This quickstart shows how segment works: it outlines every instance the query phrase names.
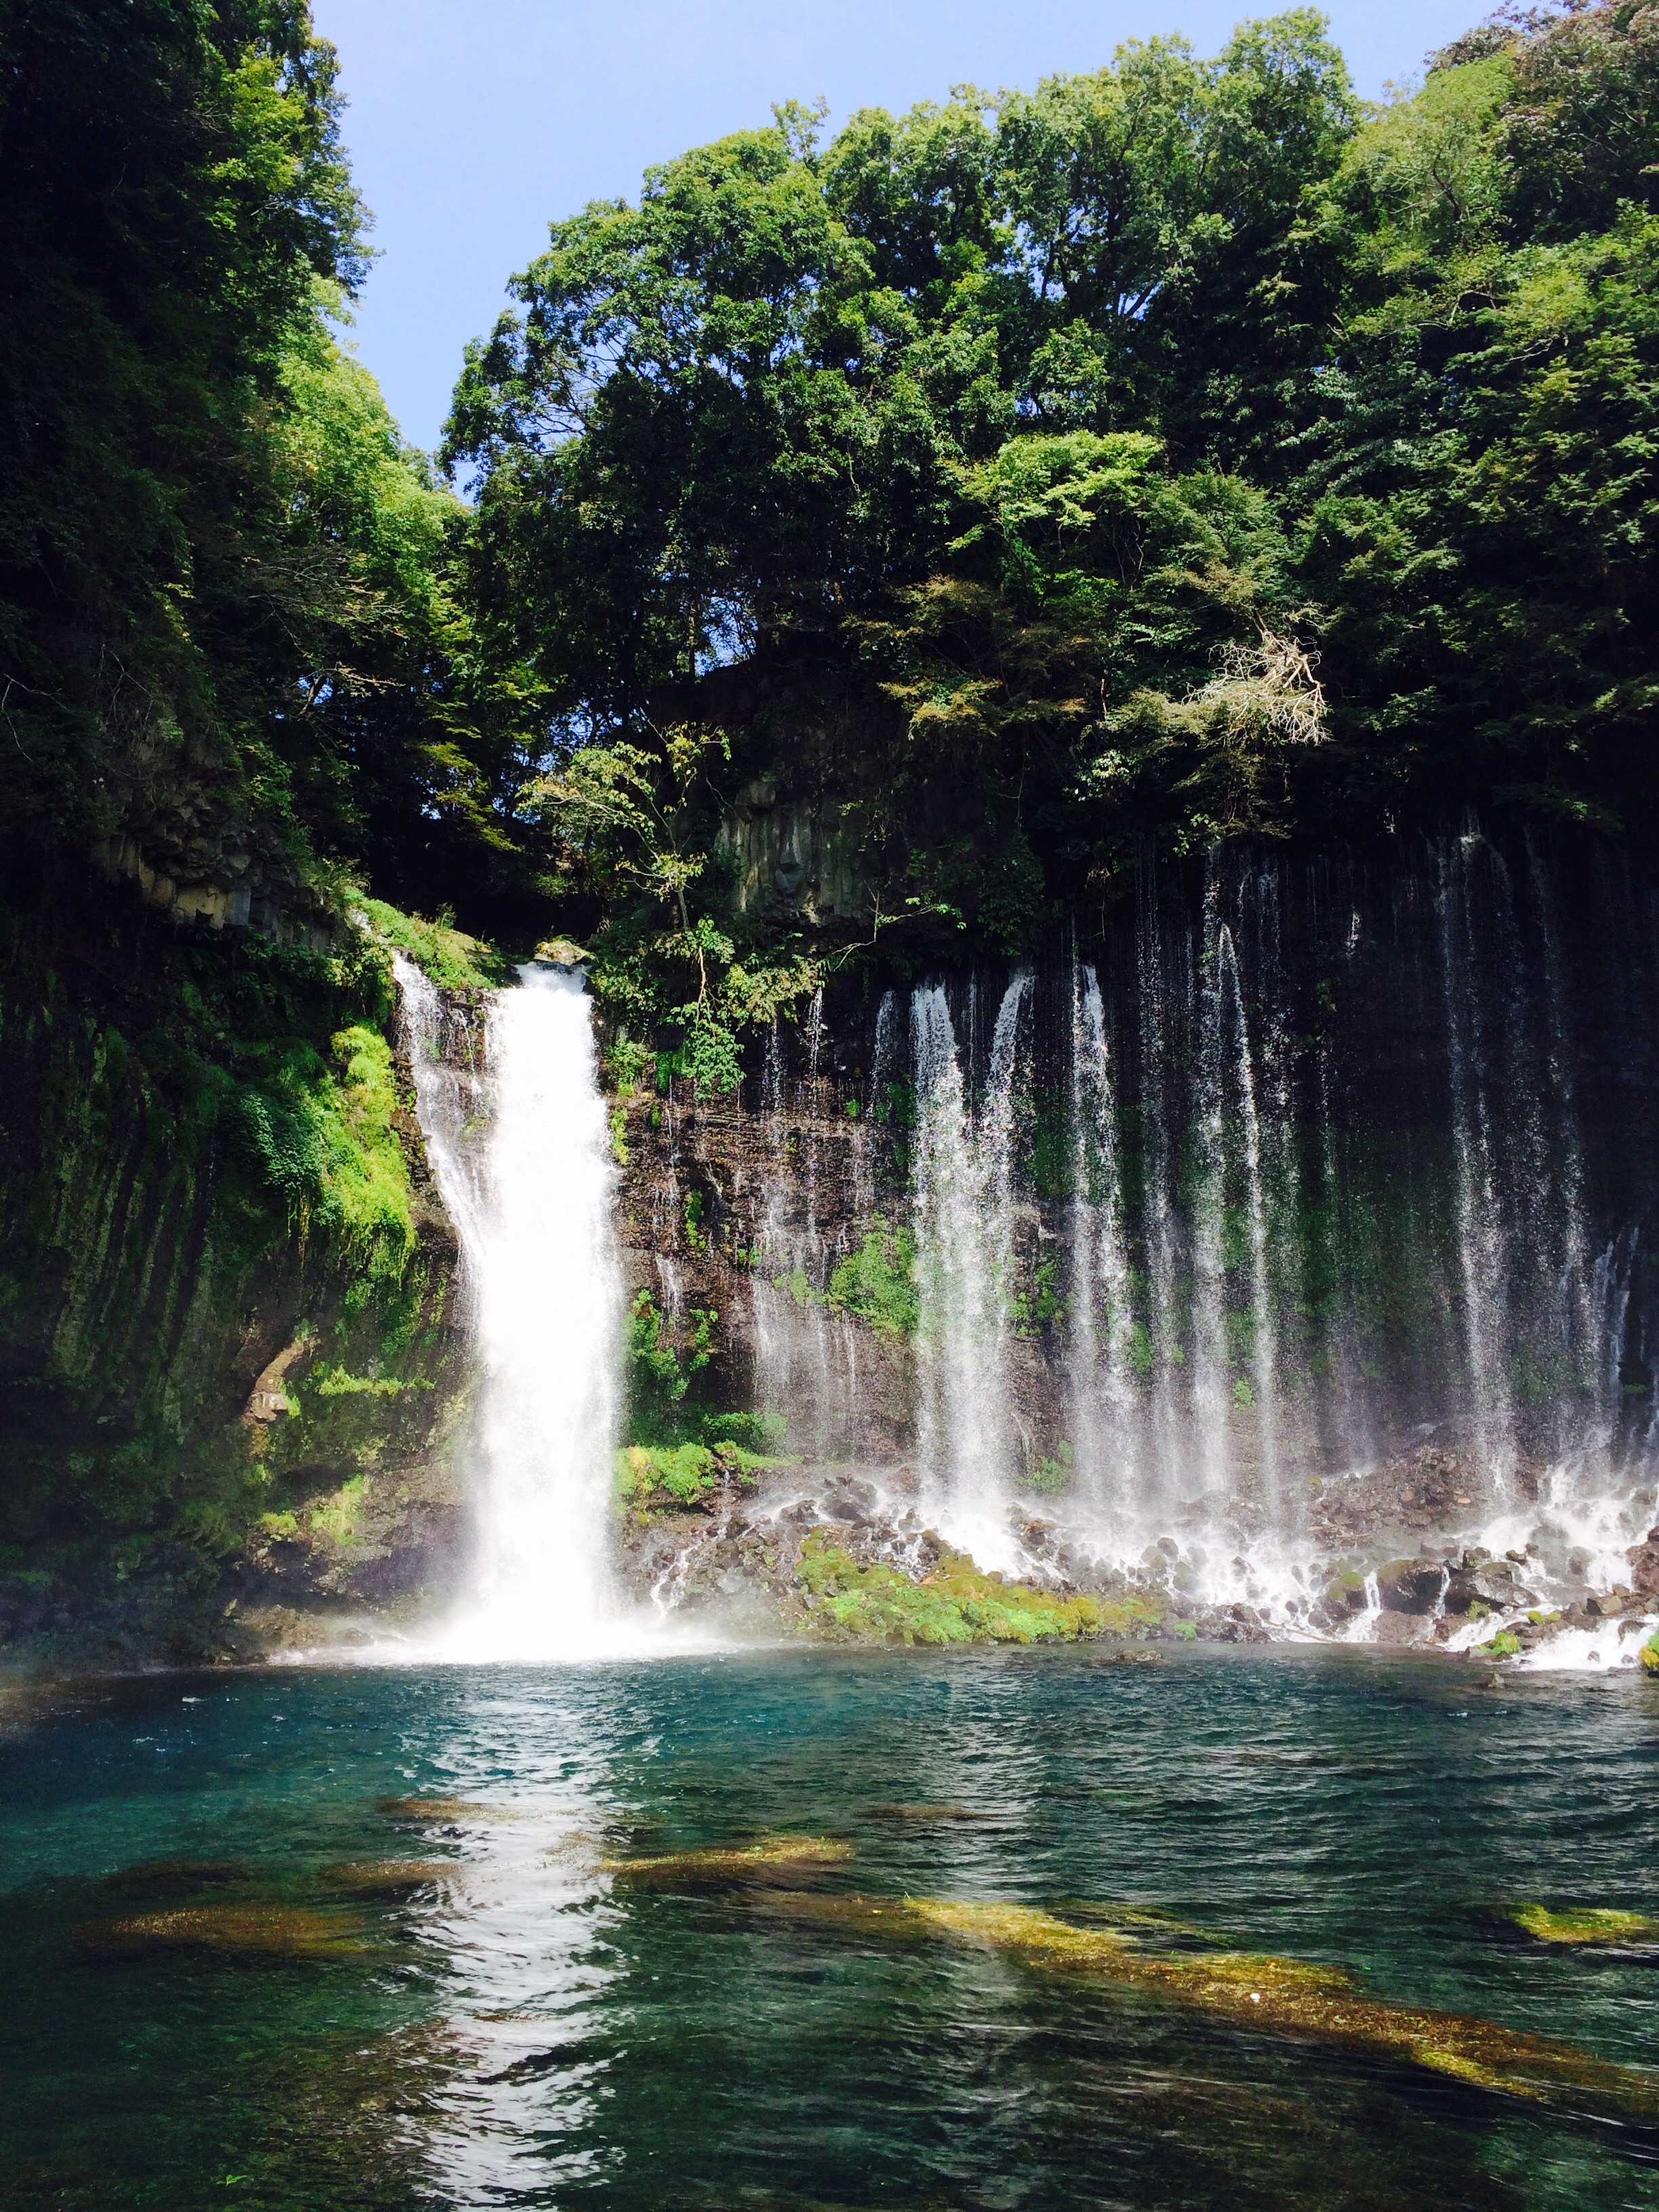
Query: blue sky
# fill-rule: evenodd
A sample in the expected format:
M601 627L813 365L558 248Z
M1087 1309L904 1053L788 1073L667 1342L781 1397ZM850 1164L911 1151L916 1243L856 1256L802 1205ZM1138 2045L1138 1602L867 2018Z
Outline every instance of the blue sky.
M411 440L435 445L465 341L493 324L506 278L541 250L548 223L597 198L634 195L644 167L731 131L767 122L773 100L828 97L833 119L864 105L899 109L963 83L1029 87L1051 71L1098 67L1123 38L1181 31L1205 54L1217 50L1243 9L1233 0L1160 0L1158 8L1074 0L839 0L834 9L786 0L313 0L318 30L338 46L349 106L345 129L358 183L376 217L377 261L359 312L355 341ZM1481 0L1400 0L1363 5L1332 5L1331 25L1366 96L1419 75L1422 57L1485 14Z

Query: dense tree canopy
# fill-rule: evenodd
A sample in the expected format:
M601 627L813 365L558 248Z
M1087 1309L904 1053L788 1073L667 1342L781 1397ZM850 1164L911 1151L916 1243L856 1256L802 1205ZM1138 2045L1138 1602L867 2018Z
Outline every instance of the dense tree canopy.
M833 137L803 107L649 172L641 194L561 220L459 383L445 454L465 499L405 446L335 325L366 267L328 51L296 0L39 0L0 16L0 174L9 216L0 311L0 399L9 431L0 498L0 777L9 821L71 848L124 837L181 878L247 865L318 901L343 867L381 896L525 936L550 922L593 939L613 1012L730 1076L734 1024L764 1017L857 944L921 958L942 943L1012 946L1113 891L1148 838L1185 851L1234 833L1346 833L1480 800L1644 828L1653 821L1659 9L1613 0L1498 16L1434 58L1420 90L1369 109L1310 9L1245 23L1211 60L1172 35L1129 43L1098 71L848 121ZM734 915L720 830L757 778L836 813L870 887L860 919Z
M189 883L250 871L301 904L326 896L329 862L358 861L407 886L412 855L453 876L468 853L474 875L503 837L491 779L504 750L491 705L469 668L468 627L446 581L460 507L400 440L371 381L328 331L366 270L362 218L340 143L332 51L313 36L304 0L133 0L121 8L33 0L0 11L0 191L7 213L0 272L0 803L9 830L37 847L136 839L149 866Z
M678 1008L695 1036L753 1002L759 960L799 975L830 936L733 926L713 844L721 806L761 771L855 811L889 923L921 942L966 927L1010 946L1105 885L1148 835L1187 848L1237 831L1346 830L1480 799L1633 824L1653 809L1659 10L1620 0L1573 0L1565 9L1497 18L1434 58L1419 92L1367 110L1313 10L1244 24L1210 62L1175 37L1130 43L1103 70L990 100L969 88L902 117L860 112L828 143L802 109L651 171L638 204L603 203L553 227L548 252L513 283L519 307L467 357L447 445L477 494L465 589L488 653L531 677L544 720L548 760L522 805L547 830L567 884L602 901L604 988L647 1020Z

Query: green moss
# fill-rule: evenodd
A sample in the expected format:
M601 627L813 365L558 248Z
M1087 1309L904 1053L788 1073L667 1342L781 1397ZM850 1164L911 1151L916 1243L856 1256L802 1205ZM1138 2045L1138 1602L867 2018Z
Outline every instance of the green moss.
M858 1641L904 1644L1073 1640L1108 1626L1104 1608L1086 1595L1069 1599L983 1574L964 1556L947 1554L933 1572L919 1581L885 1564L861 1565L820 1530L808 1536L800 1553L799 1580L834 1631Z
M310 1516L311 1533L339 1548L350 1549L362 1543L360 1516L364 1502L366 1477L360 1475L349 1479L337 1492L313 1506Z
M380 1030L359 1023L334 1034L328 1060L305 1043L293 1040L250 1054L252 1079L236 1086L210 1070L204 1088L207 1101L221 1100L245 1155L269 1187L285 1200L291 1221L303 1237L319 1228L366 1256L370 1274L399 1274L414 1238L411 1185L394 1117L398 1105L392 1047Z
M376 940L404 952L433 982L447 989L495 988L507 980L507 963L495 948L455 928L446 915L432 921L403 913L382 901L364 898L358 906Z
M352 1375L337 1366L324 1366L313 1376L309 1387L322 1397L361 1396L395 1397L411 1389L428 1389L434 1387L428 1378L369 1377Z
M750 1453L762 1455L774 1451L783 1443L787 1425L783 1414L745 1410L718 1413L703 1416L700 1424L702 1442L713 1445L728 1442Z
M1651 1677L1659 1677L1659 1632L1643 1646L1639 1655L1640 1663L1644 1673Z
M362 932L347 932L331 953L254 939L233 944L162 930L114 902L105 919L111 983L131 978L118 1024L76 1009L53 957L57 912L45 909L14 935L0 973L0 1015L13 1067L15 1169L0 1198L0 1235L9 1260L0 1308L11 1479L0 1504L0 1571L46 1567L53 1591L133 1596L133 1622L184 1617L259 1523L275 1535L299 1499L337 1487L371 1467L427 1453L445 1403L434 1387L453 1344L444 1319L451 1259L443 1246L422 1237L399 1128L409 1125L385 1024L392 1006L385 957ZM289 1418L243 1421L252 1373L288 1344Z
M1651 1940L1659 1936L1659 1920L1632 1911L1607 1908L1579 1907L1554 1911L1534 1902L1504 1906L1505 1916L1540 1942L1560 1945L1600 1944Z
M1495 1658L1517 1656L1523 1648L1517 1635L1509 1631L1500 1631L1489 1640L1474 1648Z

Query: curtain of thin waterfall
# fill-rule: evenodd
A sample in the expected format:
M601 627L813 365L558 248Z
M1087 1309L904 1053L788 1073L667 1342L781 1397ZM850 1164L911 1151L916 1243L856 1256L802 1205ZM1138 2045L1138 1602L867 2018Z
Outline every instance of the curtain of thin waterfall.
M1228 1413L1230 1400L1225 1262L1226 1185L1222 935L1222 872L1218 856L1212 854L1206 862L1203 895L1201 947L1193 982L1198 1041L1192 1120L1195 1169L1190 1182L1189 1236L1193 1288L1191 1308L1192 1380L1190 1449L1183 1488L1217 1499L1228 1487L1230 1471Z
M1507 1493L1516 1467L1515 1422L1509 1375L1509 1290L1506 1241L1496 1177L1488 1060L1489 1004L1482 992L1471 903L1472 849L1484 842L1472 835L1443 842L1437 854L1436 915L1443 988L1450 1097L1460 1317L1465 1361L1464 1376L1478 1449L1501 1494Z
M1073 953L1070 1052L1072 1137L1071 1250L1067 1390L1079 1491L1097 1522L1107 1531L1137 1528L1145 1506L1143 1439L1137 1401L1136 1353L1147 1337L1134 1319L1133 1273L1126 1244L1115 1075L1098 974Z
M1496 840L1475 830L1363 856L1228 848L1210 855L1198 882L1143 867L1134 915L1094 961L1067 954L1064 1036L1036 1049L1066 1056L1070 1188L1054 1231L1065 1242L1068 1310L1051 1343L1057 1413L1077 1468L1065 1512L1090 1522L1115 1555L1132 1561L1160 1529L1213 1559L1293 1551L1317 1487L1433 1437L1455 1464L1473 1527L1521 1492L1606 1490L1609 1451L1636 1449L1620 1378L1643 1244L1634 1213L1593 1232L1580 1096L1585 1042L1571 977L1575 963L1598 1001L1652 968L1609 889L1609 921L1570 946L1561 924L1560 859L1537 839ZM942 994L918 1009L918 1054L931 1067L930 1174L972 1180L976 1114L952 1089L959 1054ZM1642 1176L1617 1164L1638 1208Z
M1010 1303L1014 1289L1014 1095L1022 1014L1032 995L1032 971L1021 969L1009 983L1000 1004L982 1095L972 1099L948 1000L943 987L919 988L912 996L911 1026L917 1121L914 1160L914 1228L919 1311L917 1338L918 1449L926 1506L946 1534L988 1566L1011 1566L1018 1554L1008 1521L1018 1458L1018 1412L1010 1380Z
M1185 1128L1185 1101L1180 1085L1174 1011L1185 995L1185 936L1178 943L1184 971L1171 988L1155 859L1148 851L1138 875L1133 960L1139 1007L1139 1249L1145 1291L1146 1374L1151 1396L1146 1416L1146 1453L1139 1491L1146 1502L1160 1505L1177 1493L1186 1445L1186 1425L1180 1396L1187 1346L1178 1304L1182 1242L1176 1206L1176 1147Z

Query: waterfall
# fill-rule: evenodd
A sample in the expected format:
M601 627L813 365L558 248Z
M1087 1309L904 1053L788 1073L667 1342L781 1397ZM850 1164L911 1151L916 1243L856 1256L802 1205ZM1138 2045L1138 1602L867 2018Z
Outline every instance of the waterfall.
M858 1197L866 1161L864 1133L849 1125L826 1141L819 1064L827 1036L821 988L810 1002L805 1035L805 1078L793 1086L796 1112L792 1127L781 1024L774 1018L768 1038L760 1089L767 1157L766 1182L756 1225L755 1266L748 1290L754 1337L755 1389L760 1409L785 1417L792 1449L806 1449L817 1458L835 1457L855 1431L859 1394L859 1344L856 1330L830 1309L826 1295L840 1250L825 1232L819 1184L821 1154L829 1140L832 1167L851 1182L860 1219L869 1208Z
M734 1168L753 1209L735 1261L748 1270L753 1404L788 1418L791 1455L810 1468L895 1446L916 1466L921 1512L985 1568L1066 1577L1080 1557L1205 1603L1249 1602L1282 1624L1318 1619L1330 1562L1419 1540L1432 1488L1440 1540L1612 1559L1651 1492L1659 1415L1640 1433L1632 1400L1653 1361L1650 1144L1609 1151L1642 1037L1603 1018L1597 963L1642 974L1636 909L1586 922L1554 847L1477 833L1317 861L1234 846L1159 885L1148 854L1134 903L1103 911L1092 938L988 991L982 976L855 994L832 983L764 1041L757 1146ZM609 1246L611 1181L586 1002L575 978L535 968L488 1013L488 1077L455 1065L462 1008L399 963L411 1029L446 1027L442 1060L417 1049L414 1073L435 1170L461 1234L485 1367L479 1554L468 1649L580 1649L606 1615L605 1498L620 1293ZM682 1176L653 1156L636 1171L628 1214L655 1209L656 1296L671 1319L720 1255L676 1259ZM915 1256L915 1332L873 1334L850 1291L872 1233ZM688 1159L703 1158L696 1109L682 1108Z
M1267 1209L1263 1187L1261 1123L1236 951L1231 930L1224 924L1218 933L1217 954L1222 996L1232 1036L1234 1077L1241 1128L1246 1220L1249 1243L1251 1366L1260 1442L1262 1492L1270 1516L1276 1516L1279 1484L1278 1323L1268 1264Z
M604 1646L615 1607L608 1562L608 1517L616 1431L622 1285L611 1216L613 1179L590 1010L580 972L534 963L520 969L521 987L495 994L488 1018L489 1121L481 1145L470 1146L434 1059L441 1001L430 984L401 960L398 964L419 1103L433 1170L460 1235L483 1376L474 1557L469 1591L441 1641L446 1656L468 1659L536 1660L591 1656Z
M1131 1269L1124 1242L1115 1083L1097 972L1073 956L1071 1045L1073 1173L1069 1395L1079 1474L1095 1507L1122 1527L1140 1510L1135 1437L1134 1346Z
M971 1107L946 994L939 987L917 988L912 999L912 1036L918 1115L914 1170L917 1280L921 1310L917 1343L918 1440L926 1505L947 1535L988 1568L1012 1566L1016 1552L1008 1528L1008 1486L1015 1456L1015 1416L1007 1370L1012 1265L1013 1097L1020 1015L1031 991L1031 971L1021 969L1003 995L994 1033L986 1091L976 1111Z
M1213 853L1206 862L1204 895L1202 956L1198 983L1197 1092L1193 1127L1197 1161L1192 1226L1193 1431L1199 1489L1212 1497L1226 1490L1230 1460L1230 1392L1224 1270L1226 1182L1224 1109L1225 1092L1225 1042L1224 1035L1223 947L1218 864Z
M1483 1000L1471 908L1471 859L1480 838L1468 832L1439 851L1435 909L1441 963L1451 1108L1457 1257L1465 1385L1480 1455L1501 1492L1512 1478L1516 1458L1515 1414L1509 1382L1510 1338L1506 1240L1495 1176Z
M1139 1004L1142 1237L1146 1280L1153 1497L1170 1497L1182 1458L1182 1417L1176 1394L1177 1371L1183 1359L1176 1303L1176 1229L1172 1153L1169 1005L1164 975L1154 859L1149 851L1139 872L1134 958Z
M1584 1205L1584 1176L1559 929L1551 882L1530 835L1526 841L1528 874L1541 941L1547 1085L1557 1113L1553 1149L1558 1176L1559 1261L1552 1285L1567 1371L1589 1382L1601 1422L1601 1444L1610 1443L1618 1407L1618 1364L1624 1328L1624 1301L1619 1301L1617 1334L1609 1340L1605 1328L1608 1299L1596 1295L1597 1280L1611 1263L1611 1250L1594 1269L1589 1261ZM1605 1349L1608 1340L1614 1344L1610 1374Z

